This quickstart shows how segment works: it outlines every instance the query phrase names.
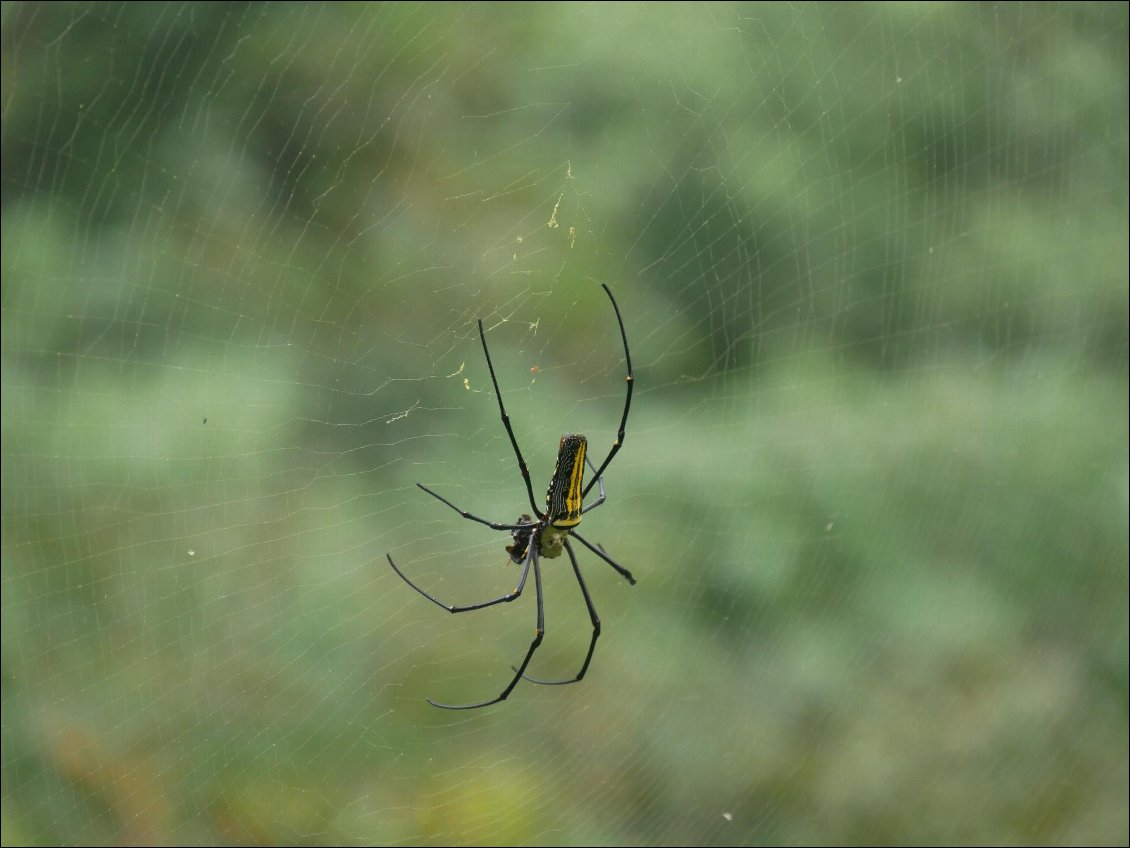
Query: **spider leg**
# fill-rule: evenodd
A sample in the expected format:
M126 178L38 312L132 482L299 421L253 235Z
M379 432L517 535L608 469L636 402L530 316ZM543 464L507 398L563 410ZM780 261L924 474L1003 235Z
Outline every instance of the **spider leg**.
M524 528L535 526L535 522L512 524L506 524L496 523L476 516L460 508L442 496L420 483L416 485L427 493L440 501L458 513L464 518L480 523L496 530L505 530L526 529Z
M519 447L503 402L485 338L482 322L479 318L478 323L479 334L500 410L501 418L514 450L534 514L540 519L544 519L544 513L539 510L535 501L529 471Z
M570 535L579 541L586 547L611 566L632 585L636 585L636 580L629 571L620 565L605 553L602 547L596 546L589 542L574 531Z
M386 557L394 571L413 589L427 599L443 609L451 613L459 613L477 610L503 603L508 603L520 597L525 585L530 567L530 559L526 560L516 588L512 592L488 601L467 605L452 605L444 603L428 593L411 581L399 568L392 559L390 554L386 553Z
M599 495L596 501L584 507L581 511L582 515L604 503L606 499L605 486L604 488L603 476L596 478L599 488ZM595 472L595 467L586 455L585 459L590 469Z
M602 473L622 446L625 436L625 429L630 407L634 382L634 376L626 334L621 314L617 304L610 290L607 285L601 284L612 303L616 315L624 346L627 370L626 381L627 385L626 400L617 436L608 455L582 493L582 498L587 495L596 481L601 479Z
M542 585L536 540L531 542L523 572L523 582L532 562L534 574L537 611L537 618L535 635L522 662L510 682L497 697L482 702L460 705L446 704L427 699L430 704L439 708L451 710L469 710L488 706L504 701L522 678L533 655L542 642L544 631L544 618Z
M575 683L583 679L593 656L596 644L601 632L601 623L578 565L575 555L569 542L565 539L564 546L569 556L572 566L588 610L593 630L588 652L580 669L573 679L551 681L536 679L524 674L522 675L525 680L542 685L565 685Z

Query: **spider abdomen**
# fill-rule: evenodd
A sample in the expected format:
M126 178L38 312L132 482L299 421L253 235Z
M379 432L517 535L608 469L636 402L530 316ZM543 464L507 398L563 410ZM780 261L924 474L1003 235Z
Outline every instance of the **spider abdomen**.
M582 496L582 482L588 441L584 435L566 433L561 438L555 469L546 494L546 519L553 528L565 529L577 526L581 520ZM547 541L543 532L541 550L543 555L551 558L560 554L561 542L556 542L557 554L546 553Z

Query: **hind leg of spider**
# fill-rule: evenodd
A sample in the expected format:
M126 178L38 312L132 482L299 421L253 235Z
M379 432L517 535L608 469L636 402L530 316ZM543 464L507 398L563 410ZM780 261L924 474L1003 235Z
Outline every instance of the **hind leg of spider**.
M605 552L601 546L596 546L589 542L574 531L570 535L579 541L591 551L607 563L632 585L635 585L637 581L629 571L614 560Z
M530 474L526 463L520 449L502 399L486 340L481 319L478 319L478 328L481 341L499 408L502 422L512 445L527 492L533 512L540 520L545 517L539 509L535 501Z
M600 479L603 472L623 445L634 385L634 376L624 324L616 301L607 285L602 285L613 306L621 335L624 348L627 373L625 379L627 385L625 403L617 436L608 454L595 474L595 478L589 482L582 492L582 498L587 495L596 481Z
M601 623L580 570L574 553L567 539L564 545L582 593L590 618L593 630L587 654L580 669L574 678L563 680L549 681L534 678L524 674L522 675L525 680L542 685L565 685L578 682L584 678L593 656L596 644L601 632Z
M459 613L473 611L516 600L522 594L530 568L531 561L528 557L524 564L517 586L512 592L488 601L467 605L452 605L444 603L428 593L411 581L399 568L392 559L390 554L385 553L389 563L398 576L418 593L441 608L451 613ZM535 578L540 581L535 563Z
M542 585L536 542L530 544L523 576L524 581L526 572L532 563L534 573L537 613L536 629L534 637L520 666L516 669L516 673L509 683L498 696L492 699L475 703L459 705L446 704L427 699L428 703L439 708L451 710L468 710L489 706L505 700L521 679L535 652L542 642L544 631L544 619Z

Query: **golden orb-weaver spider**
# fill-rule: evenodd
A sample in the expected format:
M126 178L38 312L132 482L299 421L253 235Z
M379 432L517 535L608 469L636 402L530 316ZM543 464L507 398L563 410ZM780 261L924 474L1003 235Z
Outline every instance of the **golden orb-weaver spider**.
M488 706L505 700L521 679L544 685L565 685L582 680L590 664L602 626L569 540L574 538L607 563L633 586L636 582L631 573L612 559L601 546L592 544L575 531L584 514L604 503L606 496L602 474L623 444L634 382L634 378L624 324L617 304L608 286L602 285L613 306L623 341L627 371L625 404L616 439L600 467L595 468L587 456L587 439L581 434L566 434L562 436L554 472L546 494L546 510L541 512L535 503L530 475L506 412L485 338L482 321L478 321L479 333L503 423L512 445L536 520L525 513L513 524L496 523L473 515L420 483L418 487L462 516L495 530L510 531L513 543L505 548L513 562L523 567L514 591L495 599L468 605L451 605L443 603L408 579L395 563L390 554L386 554L391 568L413 589L431 602L453 614L477 610L513 601L521 595L532 567L536 597L537 619L535 635L521 664L514 669L515 675L497 697L476 703L453 705L427 699L431 705L445 709L464 710ZM563 549L568 555L591 620L592 634L587 654L576 676L568 680L544 681L525 676L525 671L545 634L540 557L551 559L559 557ZM582 506L583 500L595 483L599 488L598 499L587 506ZM594 475L582 490L582 480L586 463Z

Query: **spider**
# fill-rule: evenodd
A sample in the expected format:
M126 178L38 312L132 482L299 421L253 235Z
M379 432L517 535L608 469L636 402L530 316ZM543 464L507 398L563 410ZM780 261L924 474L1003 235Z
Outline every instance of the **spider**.
M505 409L485 338L482 321L478 321L479 333L503 423L513 448L535 518L523 513L514 524L496 523L471 514L422 484L417 486L465 518L494 529L511 532L512 544L505 547L511 561L523 566L515 590L494 599L467 605L445 604L409 580L387 553L389 564L401 579L426 599L452 614L474 611L516 600L522 593L532 567L536 597L536 628L535 635L520 665L512 668L516 673L497 697L474 703L454 705L428 700L435 707L454 710L476 709L505 701L522 678L541 685L564 685L581 681L590 665L601 630L601 624L569 539L574 538L605 562L632 585L637 582L631 573L611 558L600 545L594 545L575 532L584 514L603 504L606 498L602 473L623 445L634 380L624 324L617 304L608 286L602 285L613 306L624 346L626 366L626 398L617 436L602 464L597 469L587 457L587 440L584 435L567 433L562 436L554 472L546 494L546 508L544 512L535 504L530 475ZM564 551L568 556L590 617L592 633L587 653L578 673L572 679L547 681L529 677L524 673L545 634L540 558L555 559ZM594 502L582 508L582 502L595 483L600 493ZM594 475L582 490L582 480L586 463Z

